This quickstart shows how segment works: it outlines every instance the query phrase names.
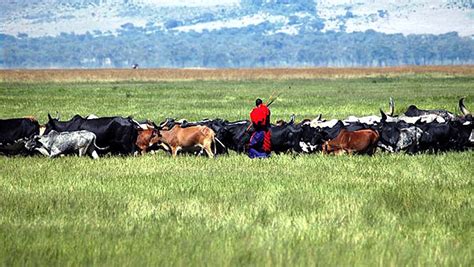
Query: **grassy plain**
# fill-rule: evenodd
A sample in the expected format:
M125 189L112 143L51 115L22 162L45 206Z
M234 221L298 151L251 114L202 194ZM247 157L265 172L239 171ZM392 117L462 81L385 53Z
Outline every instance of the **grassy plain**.
M88 158L66 157L52 160L40 157L0 157L0 265L12 266L17 265L239 265L453 265L468 266L473 264L474 237L473 182L474 152L411 156L380 153L373 157L357 156L326 157L319 155L279 155L267 160L250 160L246 156L233 154L212 160L187 156L174 159L163 153L141 157L107 157L94 161ZM44 123L48 112L59 111L64 120L75 114L118 115L132 115L139 120L147 118L159 121L167 117L194 119L219 117L232 120L247 118L256 96L267 98L273 91L281 92L281 96L272 106L273 119L287 119L294 112L298 119L311 118L322 112L325 118L342 118L348 115L377 114L379 108L387 108L389 95L395 98L398 113L411 103L423 108L444 108L455 112L459 97L467 97L466 105L474 110L474 76L431 75L419 74L377 76L355 78L214 80L79 82L22 81L0 83L0 118L35 115Z

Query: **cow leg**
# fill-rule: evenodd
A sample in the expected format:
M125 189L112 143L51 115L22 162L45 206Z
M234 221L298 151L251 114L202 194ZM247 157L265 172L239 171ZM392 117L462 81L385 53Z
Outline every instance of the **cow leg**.
M88 155L94 159L98 159L99 157L97 151L96 153L94 142L92 142L87 146L89 147L83 148L83 151L79 150L79 153L85 155L87 154Z
M172 156L175 158L177 155L178 151L178 147L171 147Z
M50 155L48 151L43 147L40 147L35 149L40 152L42 155L47 156L49 157Z
M99 158L98 154L94 149L91 154L90 154L93 159L98 159Z
M377 144L372 144L370 148L368 149L367 154L370 156L374 155L376 151L377 146L375 145Z
M52 158L57 156L61 154L61 151L55 148L52 148L51 151L50 158Z
M85 149L82 147L78 149L79 158L80 157L82 157L85 153Z
M206 152L209 158L213 158L214 157L214 153L212 151L211 146L210 144L206 144L204 147L204 149Z

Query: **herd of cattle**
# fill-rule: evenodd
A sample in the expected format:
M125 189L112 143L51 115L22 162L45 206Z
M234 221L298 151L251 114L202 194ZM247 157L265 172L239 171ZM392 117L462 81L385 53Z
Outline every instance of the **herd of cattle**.
M253 131L250 120L230 121L219 119L207 119L195 122L179 121L169 118L158 124L148 120L139 122L129 117L97 117L93 116L83 117L76 115L68 121L61 121L57 118L52 118L48 113L48 122L42 125L33 117L0 120L0 153L6 155L30 155L38 153L51 157L68 154L88 155L95 159L104 154L134 155L162 149L176 156L180 150L200 154L204 153L210 157L219 154L226 154L230 150L245 154L248 149L247 145ZM339 154L344 153L373 154L377 148L390 152L404 152L409 153L446 151L451 150L460 151L473 148L474 142L473 119L462 98L458 103L462 115L458 116L445 110L421 110L412 104L403 115L394 116L394 102L390 98L390 110L387 115L380 109L381 116L349 117L343 120L323 120L320 115L315 120L306 119L296 124L293 115L289 122L279 121L270 127L271 135L272 151L276 153L314 153L318 152Z

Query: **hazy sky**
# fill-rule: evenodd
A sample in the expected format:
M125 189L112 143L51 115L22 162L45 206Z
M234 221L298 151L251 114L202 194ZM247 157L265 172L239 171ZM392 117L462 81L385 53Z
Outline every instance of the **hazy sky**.
M157 5L170 6L202 6L217 5L238 4L239 4L240 0L139 0L136 2L148 3L152 3Z

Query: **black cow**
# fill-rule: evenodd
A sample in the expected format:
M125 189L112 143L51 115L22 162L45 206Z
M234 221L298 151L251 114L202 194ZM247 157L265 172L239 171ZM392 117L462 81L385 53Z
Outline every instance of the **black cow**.
M53 119L48 113L48 122L46 125L46 129L45 134L48 134L52 130L60 132L67 132L85 130L92 132L97 136L96 142L99 147L108 147L107 153L108 152L115 154L133 154L136 150L136 145L135 145L138 134L139 125L130 118L114 117L105 117L94 119L85 119L78 115L74 116L71 120L62 122L57 119Z
M380 136L378 146L384 150L390 152L396 152L405 151L411 154L417 152L418 143L421 138L422 130L412 124L407 123L403 121L393 122L387 122L383 120L380 125L378 129Z
M251 126L251 122L247 120L240 120L242 121L227 122L216 134L216 138L220 140L224 144L227 149L233 150L239 153L242 153L246 151L245 145L249 142L252 130Z
M239 153L245 153L247 150L247 145L254 130L253 129L249 120L242 120L241 121L225 122L221 128L216 132L216 136L226 147ZM300 125L295 125L292 119L290 122L279 125L273 125L270 127L271 135L272 152L279 153L298 150L298 145L302 131Z
M311 127L309 119L308 121L304 121L300 123L300 126L302 131L300 137L299 144L297 152L308 153L313 153L317 151L321 151L321 146L324 142L323 134L320 127Z
M25 142L32 137L39 134L40 130L40 126L37 120L33 118L18 118L14 119L10 119L0 120L0 153L8 155L25 154L29 153L27 149L25 149Z
M275 125L270 128L271 134L271 140L272 152L278 153L293 152L300 152L301 150L300 143L301 137L303 133L303 130L300 124L294 124L294 118L292 118L290 122L279 125Z
M465 150L474 147L474 124L471 117L471 120L463 121L452 121L448 123L452 128L452 140L451 138L452 145L452 149L460 151Z
M454 128L450 124L446 123L417 123L415 126L422 130L421 138L416 143L412 145L416 147L416 152L421 152L425 151L432 152L436 153L440 151L446 151L452 148L454 142L453 138L455 135Z

